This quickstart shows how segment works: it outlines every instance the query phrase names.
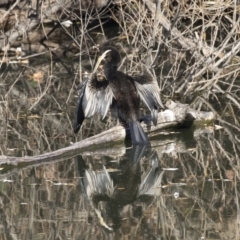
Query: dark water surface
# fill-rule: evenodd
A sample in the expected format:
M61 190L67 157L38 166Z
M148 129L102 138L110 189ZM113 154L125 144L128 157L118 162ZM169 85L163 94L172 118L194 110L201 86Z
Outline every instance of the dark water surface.
M239 174L238 151L223 130L215 131L210 127L204 129L185 129L179 133L152 141L152 148L137 147L126 149L124 145L84 153L74 158L53 163L34 165L18 169L6 170L6 166L2 166L0 180L1 210L1 239L239 239Z

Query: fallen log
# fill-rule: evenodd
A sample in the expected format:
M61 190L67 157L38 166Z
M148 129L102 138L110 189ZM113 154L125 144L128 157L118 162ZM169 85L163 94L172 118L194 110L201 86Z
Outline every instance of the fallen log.
M22 157L4 156L5 155L0 156L0 164L9 164L16 165L20 163L43 162L49 162L53 160L60 159L65 159L73 157L85 151L90 149L92 150L101 148L104 146L112 146L118 143L123 143L126 137L126 132L123 126L117 126L110 129L92 137L88 138L64 148L51 152L35 156L26 156ZM142 123L143 128L150 138L155 136L161 135L161 131L171 128L188 127L192 125L194 121L212 121L214 118L214 114L211 112L200 112L195 110L191 108L186 104L176 103L170 100L166 105L170 108L158 114L158 122L157 126L152 126L150 116L143 117L144 121Z

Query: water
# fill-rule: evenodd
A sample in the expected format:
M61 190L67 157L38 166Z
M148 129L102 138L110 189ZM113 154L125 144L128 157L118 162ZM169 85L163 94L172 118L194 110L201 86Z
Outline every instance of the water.
M1 192L1 235L7 239L118 239L122 238L141 239L239 239L239 181L237 156L223 147L231 144L225 135L222 139L224 132L220 130L217 134L217 138L213 138L214 134L210 131L191 139L185 133L192 130L186 129L180 133L167 138L152 141L152 148L125 148L124 145L116 146L116 150L107 148L83 153L70 159L56 161L52 163L34 164L17 169L6 170L5 165L1 168L2 173L0 186Z

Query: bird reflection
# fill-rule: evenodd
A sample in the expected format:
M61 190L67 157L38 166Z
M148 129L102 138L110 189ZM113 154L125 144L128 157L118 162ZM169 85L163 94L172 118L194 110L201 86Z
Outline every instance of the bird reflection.
M122 157L119 164L120 168L118 172L109 173L104 165L102 171L93 171L87 166L83 158L79 155L76 160L80 177L80 188L84 195L92 206L98 218L99 224L106 230L111 232L119 228L122 222L121 213L123 207L129 204L133 204L137 200L141 199L144 195L153 196L157 194L156 189L158 189L161 184L162 174L159 167L159 161L156 153L146 148L138 145L126 150L126 154ZM145 158L151 161L151 168L146 176L142 180L140 161Z
M74 133L77 133L80 129L84 119L92 116L97 113L101 114L103 118L106 116L109 108L114 112L119 121L124 127L129 128L132 142L135 146L137 144L142 145L149 144L149 141L139 122L140 100L141 99L151 112L152 120L155 125L157 124L158 110L164 108L160 98L160 90L157 83L149 74L145 74L133 77L117 70L121 62L121 57L118 51L114 47L106 46L102 50L103 54L100 56L93 73L90 78L84 80L80 87L80 92L74 128Z

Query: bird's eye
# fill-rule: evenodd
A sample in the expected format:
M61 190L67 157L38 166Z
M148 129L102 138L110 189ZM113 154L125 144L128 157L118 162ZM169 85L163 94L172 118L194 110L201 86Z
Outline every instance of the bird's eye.
M112 56L109 54L107 54L107 56L105 58L106 61L108 62L112 61Z

